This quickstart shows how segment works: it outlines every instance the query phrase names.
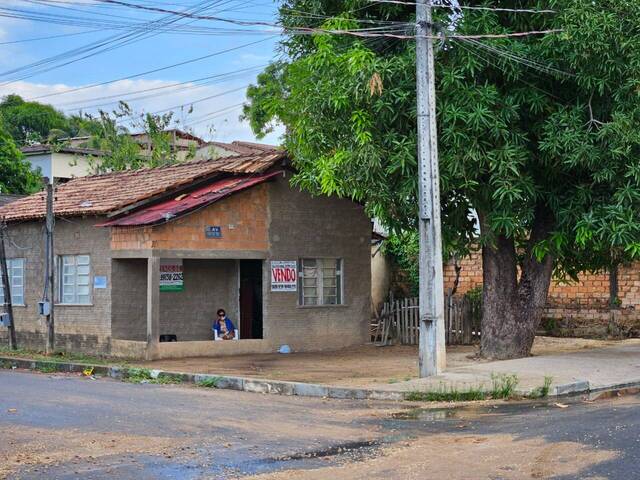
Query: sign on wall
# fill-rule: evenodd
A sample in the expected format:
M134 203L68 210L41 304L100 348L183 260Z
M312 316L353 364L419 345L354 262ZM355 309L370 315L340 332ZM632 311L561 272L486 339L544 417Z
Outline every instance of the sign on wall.
M184 290L183 269L183 263L181 259L161 259L160 264L160 292L171 292L182 291Z
M297 261L271 261L271 292L293 292L297 291Z
M212 238L216 239L218 238L222 238L222 233L221 226L206 226L205 229L205 237L208 238Z

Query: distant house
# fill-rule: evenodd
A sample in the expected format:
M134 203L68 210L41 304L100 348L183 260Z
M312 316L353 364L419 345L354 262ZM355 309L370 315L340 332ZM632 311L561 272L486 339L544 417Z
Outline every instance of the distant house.
M169 134L172 151L175 155L176 159L180 162L188 160L191 153L195 153L205 142L200 138L191 134L178 129L165 130L164 134ZM130 135L134 141L140 145L142 150L142 154L150 156L153 148L153 145L147 133L135 133Z
M52 178L59 182L96 173L96 167L99 166L101 157L106 156L108 152L87 147L91 138L87 135L62 139L62 145L38 144L22 147L21 151L34 169L40 168L43 177ZM276 146L248 142L234 141L230 143L220 142L207 142L196 136L178 129L172 129L164 132L170 136L171 148L178 162L206 160L242 155L254 155L277 150ZM140 146L142 155L151 155L153 147L151 140L147 133L135 133L130 136Z
M45 144L37 144L20 148L26 160L30 163L33 169L40 169L42 176L59 181L65 181L71 178L85 176L95 173L95 167L102 156L106 155L106 152L99 150L69 145L56 146Z
M285 152L270 150L259 153L72 179L57 188L54 208L56 217L55 250L57 268L55 297L56 345L62 349L140 358L163 358L273 352L286 343L295 351L330 350L367 342L371 300L371 224L360 204L333 197L314 197L289 185L292 172ZM44 193L38 193L0 208L0 216L7 221L12 243L6 247L12 268L12 288L16 329L20 345L41 348L44 343L44 324L37 311L37 302L42 298L44 269L42 233L45 210ZM225 308L239 332L239 341L213 341L211 327L217 308Z

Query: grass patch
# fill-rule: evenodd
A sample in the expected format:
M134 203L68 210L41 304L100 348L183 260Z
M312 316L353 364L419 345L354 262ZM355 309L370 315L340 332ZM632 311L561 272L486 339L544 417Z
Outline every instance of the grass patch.
M50 373L54 373L59 371L59 365L55 363L51 362L49 363L41 363L36 365L34 369L36 371L47 374Z
M490 395L481 387L473 387L466 390L458 390L453 387L447 387L442 383L437 390L427 391L417 391L409 392L404 399L409 401L444 402L474 401L487 399Z
M515 390L519 382L517 375L513 374L491 374L492 384L492 389L490 395L492 399L508 399L513 397L515 393Z
M438 389L429 391L415 391L407 393L404 399L408 401L445 402L476 401L490 399L509 399L515 397L515 390L519 382L518 378L515 374L511 375L503 374L491 374L492 384L491 390L487 390L482 386L473 387L463 390L459 390L454 387L441 384Z
M13 350L3 345L0 349L0 356L8 357L25 358L52 363L73 363L99 365L122 365L128 363L120 359L115 359L107 357L95 356L77 353L61 351L57 351L50 355L47 355L40 351L27 349L21 349Z
M0 368L5 369L12 369L13 367L13 365L11 361L7 360L0 360Z
M553 381L553 377L549 376L545 376L543 385L532 390L528 397L529 398L545 398L549 395L551 387Z
M142 383L166 385L171 384L178 384L182 383L182 379L179 377L160 374L159 376L154 378L151 373L151 370L144 368L127 368L123 373L122 380L129 383L134 383L138 384Z
M154 380L149 369L143 368L127 368L123 372L122 380L126 382L133 383L137 383L148 382Z
M209 388L217 388L219 383L221 379L220 377L210 377L212 378L207 378L200 380L196 382L196 386L200 387Z

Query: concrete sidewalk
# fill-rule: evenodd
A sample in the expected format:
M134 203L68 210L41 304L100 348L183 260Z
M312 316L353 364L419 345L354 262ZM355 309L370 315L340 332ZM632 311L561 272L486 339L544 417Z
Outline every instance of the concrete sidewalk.
M546 356L538 356L519 359L481 363L447 369L442 375L425 379L417 379L389 385L378 385L378 389L400 392L427 391L442 389L455 389L461 391L479 387L490 388L492 384L492 375L516 375L519 381L517 391L523 394L543 385L546 377L553 377L552 393L561 394L608 389L630 385L640 385L640 339L626 341L621 345Z
M179 382L196 383L208 382L216 388L238 390L257 393L350 399L368 399L401 400L413 397L416 392L464 392L481 389L490 392L495 375L516 375L518 383L515 389L516 394L526 395L545 384L545 377L552 377L552 383L549 394L554 396L628 387L640 387L640 339L633 339L595 348L551 353L514 360L486 362L466 358L466 363L451 362L452 366L441 375L427 379L409 379L401 382L346 385L337 381L300 380L286 375L280 378L268 376L257 376L248 371L233 373L215 370L224 362L220 359L210 359L210 369L199 368L175 369L166 364L160 365L146 364L153 378L165 377ZM63 372L82 372L88 365L10 357L0 357L0 367ZM94 374L125 379L135 365L115 366L94 365ZM330 362L341 358L335 351L325 362L319 361L315 366L322 375L336 366ZM370 365L360 367L364 370L373 370ZM289 361L297 361L292 354Z

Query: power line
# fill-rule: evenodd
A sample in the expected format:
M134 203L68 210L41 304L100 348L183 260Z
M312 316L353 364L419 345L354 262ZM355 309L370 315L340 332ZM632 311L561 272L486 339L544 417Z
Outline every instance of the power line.
M35 100L66 94L88 89L113 83L120 81L134 79L146 75L162 71L192 63L217 56L244 48L273 39L275 36L266 38L218 51L205 55L162 67L115 79L110 80L62 91L39 96L32 98Z
M523 13L533 13L537 14L550 13L557 13L557 11L548 9L539 10L537 9L519 9L513 8L491 7L458 5L452 6L440 4L432 4L431 8L446 8L459 9L476 10L500 12ZM400 0L367 0L373 3L406 5L411 6L417 6L416 2L412 2Z

